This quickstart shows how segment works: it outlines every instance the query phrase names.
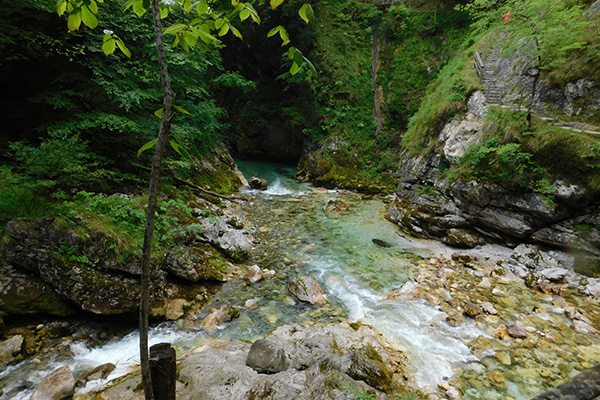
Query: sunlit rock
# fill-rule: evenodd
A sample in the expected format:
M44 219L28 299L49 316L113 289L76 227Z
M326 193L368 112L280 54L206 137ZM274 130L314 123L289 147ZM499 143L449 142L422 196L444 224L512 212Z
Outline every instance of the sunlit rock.
M299 300L305 302L312 304L326 304L327 301L318 282L314 277L308 276L304 276L293 280L289 283L288 288L291 294Z
M540 272L540 274L550 281L553 282L561 282L566 277L569 272L569 271L563 268L548 268L550 269L545 269Z
M76 382L76 387L85 387L87 383L96 380L105 379L113 372L116 367L113 363L107 363L99 366L86 373L83 377Z
M253 299L255 298L246 300L246 301L244 305L244 309L247 311L253 311L257 309L259 305L259 303L258 299Z
M74 394L75 382L74 378L69 366L65 366L56 370L44 378L40 384L36 388L31 397L31 400L62 400L70 397Z
M204 318L201 325L204 329L209 330L215 330L220 326L230 321L234 318L238 318L240 314L238 309L232 306L228 305L224 305L217 309L212 309L209 315Z
M524 326L518 321L505 325L508 333L511 337L520 338L525 338L528 336L528 332Z
M264 279L264 275L262 269L257 265L253 265L248 268L248 269L245 275L244 276L245 279L251 283L255 283L260 281Z
M481 304L481 309L488 314L492 315L496 315L498 312L492 303L488 302L485 302Z
M407 282L403 284L400 288L390 292L385 296L389 299L404 300L413 300L419 298L419 286L415 282L411 281L407 281Z
M596 334L599 332L594 327L587 323L583 321L579 320L573 320L573 326L574 330L580 333L589 334Z
M4 341L0 343L0 361L6 363L13 361L16 355L20 354L23 346L24 338L22 335L15 335Z

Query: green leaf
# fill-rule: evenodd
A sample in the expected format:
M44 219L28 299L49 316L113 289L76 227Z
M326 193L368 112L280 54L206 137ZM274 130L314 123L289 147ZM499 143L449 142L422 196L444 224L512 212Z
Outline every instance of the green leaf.
M267 37L271 37L275 35L279 32L282 27L281 25L278 26L272 29L268 32Z
M215 20L215 29L219 29L224 25L225 21L223 18L217 18L219 19Z
M69 15L67 23L67 25L70 32L78 30L81 24L82 20L82 15L81 8L79 8Z
M137 154L138 158L141 154L141 153L153 147L157 144L157 139L155 139L151 141L142 146L138 151Z
M178 111L184 114L189 115L191 116L192 114L186 110L179 106L175 105L173 105L173 108Z
M245 8L240 12L240 20L243 21L247 19L250 15L250 10L249 10Z
M185 39L185 36L181 33L177 35L180 37L180 41L179 42L181 46L188 55L190 53L190 49L189 45Z
M67 0L59 0L56 7L58 15L61 16L63 15L66 10L67 6Z
M125 11L131 7L136 1L140 1L138 0L129 0L125 3L124 10Z
M237 28L230 24L230 28L233 34L240 39L243 40L243 37L241 33Z
M98 26L98 21L96 17L92 11L86 6L83 6L82 11L82 20L84 24L85 25L91 29L93 29Z
M167 18L169 14L169 10L168 7L162 7L164 8L160 8L160 15L161 19L163 19Z
M163 34L176 34L187 28L187 25L180 23L176 23L178 24L174 24L168 27L163 30Z
M139 17L140 17L146 12L146 8L145 8L142 0L136 0L133 4L133 10L135 14Z
M261 20L257 12L254 8L251 3L246 3L246 7L251 10L251 14L250 14L252 18L255 23L260 24Z
M169 140L169 142L172 148L178 153L182 156L184 156L184 155L181 150L182 150L178 143L172 140Z
M290 73L292 76L296 74L300 71L301 67L301 65L298 65L295 61L290 68Z
M310 4L306 3L300 8L300 9L298 13L301 18L308 24L314 24L315 22L314 12Z
M162 118L163 108L161 108L157 110L154 113L154 115L158 117L160 119Z
M279 29L279 34L282 40L282 45L280 46L284 46L287 45L290 41L288 34L284 27L281 27L280 31Z
M318 75L317 71L312 62L307 58L303 56L303 61L308 67L312 75L315 77Z
M273 10L274 9L276 8L284 2L284 0L270 0L270 4Z
M104 38L104 42L102 46L102 49L105 55L107 56L113 53L115 49L116 45L115 40L111 35L105 35Z
M88 5L87 5L92 13L96 15L97 13L98 15L98 7L97 3L93 0L91 0Z
M211 44L213 41L220 42L217 38L210 34L206 25L203 25L199 27L198 31L200 39L201 39L207 44Z
M207 2L206 1L202 1L198 3L196 7L196 12L197 10L198 15L202 15L208 13L209 10L209 6Z
M116 43L119 48L122 52L123 54L129 58L131 58L131 53L129 50L121 40L117 38L116 41Z
M218 34L218 36L222 36L226 35L229 31L230 29L230 25L228 24L226 24L222 26Z

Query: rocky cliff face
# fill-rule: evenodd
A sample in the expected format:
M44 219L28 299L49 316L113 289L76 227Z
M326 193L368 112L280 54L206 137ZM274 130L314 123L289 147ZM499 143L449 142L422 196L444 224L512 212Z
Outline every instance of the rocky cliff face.
M447 123L439 135L435 150L427 155L412 158L406 153L398 175L401 182L398 187L395 200L387 214L387 218L397 223L407 232L418 237L432 238L459 247L471 247L490 242L503 244L514 247L521 243L531 243L547 248L561 250L569 254L569 266L589 268L600 264L600 207L595 197L579 185L558 179L552 182L554 201L550 202L544 195L518 186L459 179L450 182L441 170L454 167L467 148L481 140L483 127L483 117L486 111L485 97L477 91L468 102L468 113Z
M82 234L81 226L70 227L62 224L55 218L45 218L35 221L12 220L7 225L5 235L0 246L1 261L0 266L0 316L45 313L62 316L81 310L104 315L133 313L138 309L140 270L138 257L121 257L115 252L112 240L104 234L86 227L87 234ZM158 318L176 319L182 316L186 310L198 310L207 300L208 288L216 283L225 281L240 270L226 258L243 259L251 249L250 237L244 227L243 219L236 215L206 218L199 211L196 223L204 225L203 232L195 235L184 243L174 243L170 251L159 257L155 256L153 264L151 314Z

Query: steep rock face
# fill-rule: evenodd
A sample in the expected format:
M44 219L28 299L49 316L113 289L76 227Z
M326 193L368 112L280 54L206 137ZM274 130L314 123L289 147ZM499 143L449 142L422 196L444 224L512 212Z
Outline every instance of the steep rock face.
M506 54L501 53L494 66L496 79L501 89L501 103L525 106L530 103L539 115L562 118L579 116L586 118L598 118L600 114L600 84L596 81L584 78L558 86L551 86L543 79L538 79L540 72L537 66L537 60L530 54L535 53L529 49L534 43L525 43L521 45L521 50Z
M471 247L488 242L500 243L513 247L523 242L536 244L569 252L575 256L575 263L591 265L600 263L600 232L592 227L598 227L600 208L582 187L559 180L553 181L555 202L548 202L543 195L512 186L461 180L449 181L444 177L440 169L440 165L453 166L470 145L478 142L483 125L482 119L475 115L482 107L483 98L477 92L469 102L469 114L449 122L440 133L436 149L427 158L423 156L412 158L405 154L403 162L398 174L401 182L397 189L395 200L385 216L390 220L397 223L406 231L418 237L433 238L458 247Z
M139 301L140 270L138 257L134 256L124 258L115 253L111 240L102 233L87 228L88 234L81 234L76 227L65 227L52 217L34 221L10 220L0 247L0 270L6 272L0 280L0 316L30 314L40 312L63 316L80 309L98 314L114 314L133 313L138 309ZM212 243L233 257L241 258L246 257L251 246L247 235L233 225L238 219L231 216L218 219L198 220L208 226L204 233L198 235L185 245L173 246L174 250L165 254L162 260L156 260L153 268L151 312L156 317L176 319L182 316L185 309L199 308L206 300L204 281L227 281L238 269L207 242ZM171 277L181 278L170 281Z

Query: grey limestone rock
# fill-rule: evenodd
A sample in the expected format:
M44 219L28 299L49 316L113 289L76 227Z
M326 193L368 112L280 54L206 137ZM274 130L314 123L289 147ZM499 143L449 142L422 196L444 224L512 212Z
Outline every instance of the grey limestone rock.
M69 398L74 394L75 382L74 378L69 366L65 366L56 370L44 378L42 382L37 386L31 397L31 400L61 400Z

